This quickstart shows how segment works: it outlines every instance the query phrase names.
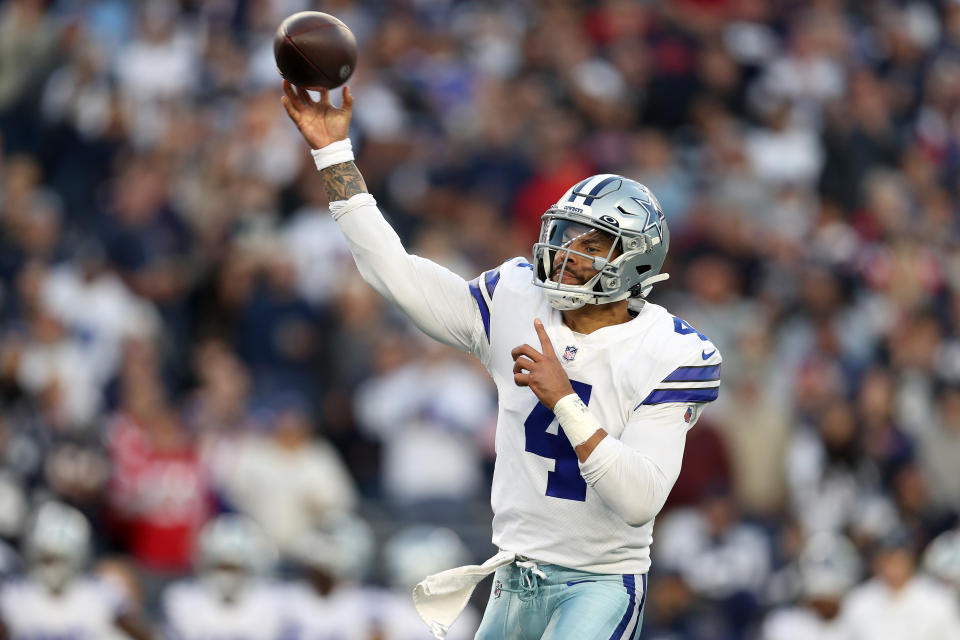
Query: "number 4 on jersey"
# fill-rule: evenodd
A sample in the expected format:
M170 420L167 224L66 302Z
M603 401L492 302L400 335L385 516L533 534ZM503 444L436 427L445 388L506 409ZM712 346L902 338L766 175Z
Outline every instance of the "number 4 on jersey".
M695 334L703 341L709 341L709 338L705 335L697 330L685 321L674 316L674 328L675 332L682 335Z
M547 496L570 500L586 501L586 483L580 474L578 461L576 453L561 427L556 435L546 431L555 419L554 413L539 401L524 422L526 442L525 450L536 455L555 460L555 470L549 472L546 491ZM571 384L575 392L585 404L589 403L592 385L572 380Z

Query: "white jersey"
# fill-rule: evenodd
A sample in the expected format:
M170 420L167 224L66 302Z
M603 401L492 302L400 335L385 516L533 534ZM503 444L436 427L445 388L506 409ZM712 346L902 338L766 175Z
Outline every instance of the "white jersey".
M431 640L433 636L417 613L407 590L399 593L383 589L351 586L339 587L326 597L318 595L307 583L295 583L286 590L283 598L285 613L291 624L283 640L370 640L374 638L381 640ZM480 616L472 607L467 607L448 633L449 640L472 640L479 625Z
M374 636L385 640L430 640L434 637L418 614L410 597L410 592L406 590L402 592L387 591L383 593L376 622L380 636ZM446 636L447 640L472 640L479 626L480 614L472 607L468 605L448 631Z
M563 323L561 313L550 306L542 289L533 284L531 269L523 259L515 259L483 277L479 314L489 316L489 347L481 352L498 388L500 402L496 446L497 457L492 490L494 545L538 560L572 568L603 573L645 574L648 570L653 520L636 527L628 524L582 478L574 449L559 429L552 412L539 403L531 390L514 384L511 350L524 342L540 349L533 321L540 317L574 388L609 435L628 444L642 440L644 429L660 429L664 420L679 424L685 433L699 414L699 404L715 399L718 393L720 357L715 347L661 307L647 302L633 321L606 327L587 335L576 334Z
M851 636L844 628L839 619L828 620L824 619L811 610L803 607L790 607L777 610L769 614L763 624L760 640L852 640Z
M720 353L706 337L656 304L645 303L635 319L581 336L565 326L561 313L550 306L542 288L533 284L533 268L524 258L514 258L469 283L437 264L407 254L368 194L330 205L365 280L402 309L427 335L477 355L494 379L500 396L492 493L493 541L501 549L569 568L600 573L643 574L649 570L654 517L679 472L686 432L696 421L702 405L715 399L719 391ZM649 503L642 521L632 523L606 503L593 484L587 484L574 451L550 410L541 404L531 390L514 384L511 349L525 343L540 349L533 322L540 317L574 388L607 433L632 451L631 466L639 459L653 481L640 486L621 468L603 479L607 489L619 482L617 497Z
M102 581L90 577L73 581L61 595L54 595L44 586L29 579L16 579L3 584L0 588L0 616L11 640L55 639L60 640L100 640L116 636L115 622L125 609L125 602L121 592Z
M372 597L371 592L379 596L379 590L375 591L358 587L339 587L327 596L320 596L308 583L298 582L289 586L284 593L284 608L290 624L285 640L368 640L372 637L373 627L371 617L378 609L378 597Z
M268 583L254 584L243 591L234 602L226 603L215 593L198 580L187 580L172 584L163 594L163 610L169 634L178 640L281 640L287 622L282 605L281 589Z
M880 580L875 578L853 589L843 601L840 615L845 626L850 632L850 640L901 640L905 638L912 640L960 640L960 611L951 591L934 581L917 575L898 591L893 591Z

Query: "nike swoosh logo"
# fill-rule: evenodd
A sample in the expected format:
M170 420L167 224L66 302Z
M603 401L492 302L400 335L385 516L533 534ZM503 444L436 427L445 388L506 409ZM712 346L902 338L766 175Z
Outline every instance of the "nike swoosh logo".
M578 584L592 582L596 582L596 580L590 579L585 579L583 580L573 581L569 581L567 582L567 586L572 586Z
M701 355L703 360L707 360L715 354L717 350L715 349L708 353L703 351Z

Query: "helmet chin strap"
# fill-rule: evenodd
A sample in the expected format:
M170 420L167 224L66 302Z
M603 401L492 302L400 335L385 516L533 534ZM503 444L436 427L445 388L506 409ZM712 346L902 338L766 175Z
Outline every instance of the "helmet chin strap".
M597 295L584 292L573 292L547 289L546 293L549 304L554 308L561 311L572 310L580 308L588 304L588 299L595 297ZM652 289L654 284L667 280L671 276L667 273L661 273L644 279L639 285L640 294L637 298L645 298Z
M640 297L646 297L652 289L653 284L669 279L670 275L667 273L661 273L645 279L640 283Z
M545 292L549 303L553 308L561 311L572 310L580 308L587 303L586 298L591 297L587 294L583 293L574 293L547 289Z

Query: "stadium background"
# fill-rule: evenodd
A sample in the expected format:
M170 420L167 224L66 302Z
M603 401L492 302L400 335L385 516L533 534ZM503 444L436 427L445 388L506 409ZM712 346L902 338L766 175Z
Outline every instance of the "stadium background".
M370 522L380 545L404 525L426 522L455 528L478 561L490 555L488 490L496 409L492 387L477 364L416 334L359 279L326 207L306 146L283 112L272 54L272 32L283 17L304 7L329 11L353 28L360 48L352 138L369 188L413 252L435 259L466 277L530 250L543 210L571 184L595 172L623 173L649 185L660 198L671 228L670 279L651 296L713 339L725 357L722 394L690 434L681 476L657 528L644 638L753 638L767 612L800 597L795 561L806 536L818 531L840 531L854 540L863 563L855 581L869 580L874 553L892 543L919 555L936 535L955 527L960 500L960 249L956 200L960 165L960 4L949 2L694 0L678 2L467 2L412 0L402 2L7 0L0 3L0 500L5 572L15 572L19 532L37 502L52 496L80 508L93 523L98 567L120 577L156 621L155 595L166 581L189 573L196 533L215 513L235 510L257 519L283 552L332 509L355 510ZM370 580L386 582L383 557L372 559Z

